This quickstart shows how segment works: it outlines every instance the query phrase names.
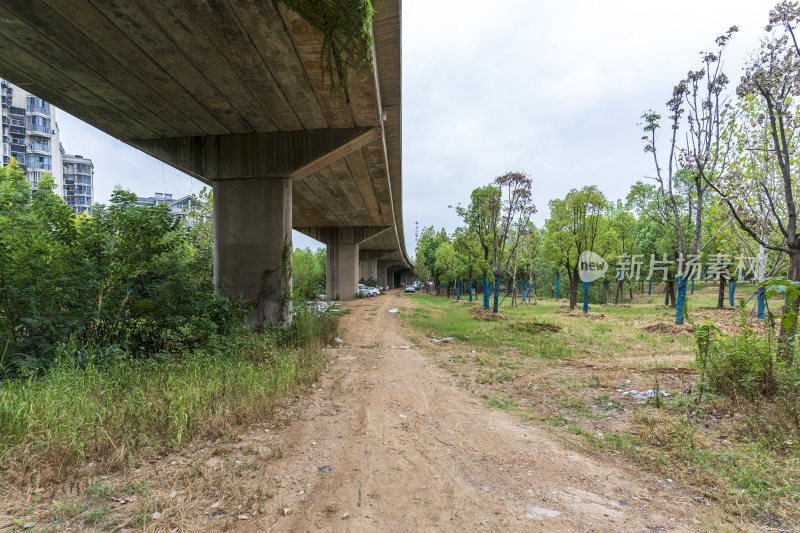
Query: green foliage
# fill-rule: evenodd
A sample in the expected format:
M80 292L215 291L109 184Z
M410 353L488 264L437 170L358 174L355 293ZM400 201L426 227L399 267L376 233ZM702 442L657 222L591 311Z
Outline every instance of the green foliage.
M294 299L299 302L315 299L317 294L324 294L326 282L326 249L318 249L313 251L308 248L303 249L294 249L292 256L292 273L293 295Z
M333 91L336 87L333 83L335 75L349 103L349 92L347 80L348 70L352 69L358 72L368 72L372 65L372 19L374 12L371 0L328 0L324 1L306 0L272 0L275 6L282 4L297 13L313 27L322 32L324 39L322 50L323 73L331 80Z
M21 375L49 367L68 344L83 350L100 346L105 353L115 346L136 357L163 351L178 351L218 335L230 334L242 325L243 307L214 294L211 260L213 254L208 224L187 230L165 205L141 206L135 204L135 194L115 190L109 206L95 205L92 216L76 216L61 198L52 193L53 181L47 177L39 181L39 189L31 196L28 184L18 166L0 168L0 347L0 375Z
M317 379L327 359L322 346L332 342L339 321L335 316L309 309L296 313L292 326L286 329L275 328L259 334L245 330L236 335L216 338L202 349L144 359L119 351L110 359L99 348L91 347L79 357L81 346L72 344L63 348L51 368L40 377L0 381L0 463L3 471L14 471L36 457L65 476L69 465L88 460L104 460L109 468L130 466L143 451L162 453L175 449L188 440L199 437L218 438L238 425L266 419L278 398Z

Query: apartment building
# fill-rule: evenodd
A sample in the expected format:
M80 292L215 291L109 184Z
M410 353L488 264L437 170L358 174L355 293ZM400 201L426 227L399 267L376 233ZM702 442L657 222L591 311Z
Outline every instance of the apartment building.
M2 163L5 167L13 157L25 173L28 180L34 189L38 188L39 179L46 172L52 175L60 192L62 185L62 170L60 146L60 135L55 119L55 110L46 102L4 80L0 80L0 102L2 110Z
M44 173L52 174L56 187L56 193L63 196L67 202L78 213L86 212L91 205L93 198L93 166L91 160L83 157L65 154L61 142L59 129L56 120L56 109L47 102L5 80L0 79L0 115L2 122L2 135L0 143L2 147L2 166L8 165L13 157L23 170L33 190L38 189L39 181ZM65 182L65 170L69 170L70 178L69 183ZM65 156L70 163L65 164Z
M191 226L196 223L207 219L208 218L197 213L204 205L196 199L193 195L188 195L175 199L171 193L166 193L156 192L153 197L137 197L137 204L142 205L151 205L166 204L175 216L185 221L187 225Z
M93 183L94 169L92 160L79 155L65 154L62 146L63 178L63 196L67 203L75 210L76 214L91 213L91 207L94 202L94 190Z

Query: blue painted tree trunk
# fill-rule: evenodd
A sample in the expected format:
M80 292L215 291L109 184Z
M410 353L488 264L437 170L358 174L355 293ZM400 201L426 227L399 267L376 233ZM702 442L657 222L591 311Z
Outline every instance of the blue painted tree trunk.
M583 284L583 313L588 313L589 305L589 282L584 281Z
M493 312L496 313L499 311L499 303L500 283L500 278L496 276L494 286L494 295Z
M694 292L694 279L692 279L691 282L691 294L695 293Z
M485 275L483 278L483 307L487 309L489 308L489 284L488 279Z
M649 296L652 295L652 281L649 281L648 284L648 294Z
M678 278L678 293L676 303L676 317L675 321L676 325L682 325L684 322L684 310L686 298L687 281L684 275Z
M729 305L732 307L736 306L735 305L735 289L736 281L732 280L729 284Z
M560 299L560 283L559 274L556 274L556 298L557 300Z
M468 283L469 297L469 302L471 303L473 300L472 279L471 278Z
M459 282L458 280L456 283L456 292L457 300L460 300L461 284L460 280Z
M757 291L757 317L762 320L765 319L765 303L766 305L765 296L765 287L759 287Z
M669 305L669 289L666 285L665 288L665 300L664 305L667 306Z

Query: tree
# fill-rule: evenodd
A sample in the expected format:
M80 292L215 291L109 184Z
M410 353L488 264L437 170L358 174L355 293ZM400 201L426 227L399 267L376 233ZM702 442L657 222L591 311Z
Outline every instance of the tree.
M493 247L493 242L492 238L498 214L494 212L499 206L498 198L502 195L500 189L492 184L474 189L471 193L469 206L463 208L459 203L455 208L457 214L462 217L466 225L465 232L470 238L476 241L474 253L476 254L476 265L480 270L483 280L484 307L489 308L488 274L492 269L492 264L490 260L490 254Z
M793 169L796 149L797 109L794 99L800 92L800 49L797 45L794 30L800 17L800 10L795 2L781 2L771 12L767 32L780 27L786 31L764 39L746 67L737 91L741 108L745 111L740 118L738 134L729 140L745 152L750 152L750 168L740 164L733 167L724 180L714 176L706 178L709 185L717 191L740 227L763 248L787 254L789 261L787 275L788 281L800 281L800 236L797 230L797 209L794 197L795 176ZM737 183L743 184L748 193L757 188L756 198L770 214L779 231L780 243L771 240L765 227L747 214L755 207L752 194L737 195ZM780 336L785 357L789 352L789 343L796 331L798 302L787 297Z
M593 250L597 239L602 229L601 219L608 203L602 192L595 186L587 186L579 190L573 189L562 199L550 200L550 217L545 224L546 232L543 252L547 258L567 272L570 286L570 311L575 308L577 301L577 291L580 274L579 256L584 251Z
M296 300L301 301L312 299L318 294L325 292L326 274L326 250L321 248L313 251L308 248L293 250L292 267L293 296Z
M707 181L723 171L726 154L720 148L722 118L727 108L724 91L730 81L722 70L722 55L737 27L733 26L727 32L716 39L717 52L701 52L703 66L698 71L690 71L685 79L679 81L674 87L672 96L667 102L671 132L666 172L662 172L658 156L657 137L661 116L650 110L643 115L645 152L652 153L655 170L655 179L672 215L668 222L676 233L676 258L681 266L683 257L687 253L694 258L701 249L704 196L709 186ZM688 109L685 148L680 148L678 134L683 123L682 118ZM685 191L685 203L675 196L681 190ZM685 298L685 283L681 283L679 298ZM673 293L671 276L667 282L669 292ZM682 314L682 308L676 311L676 321ZM693 217L692 226L688 231L686 225ZM690 247L686 234L692 234ZM681 203L686 207L686 213L682 212Z
M499 309L499 298L500 278L503 272L508 270L510 261L514 255L522 237L525 233L531 215L535 214L536 210L532 197L532 180L523 172L509 172L496 178L493 183L501 194L490 196L487 200L487 209L491 231L491 262L495 286L493 312L497 313Z
M608 214L609 229L615 233L619 247L616 251L616 255L620 256L630 256L633 252L634 234L636 230L636 218L619 199L616 204L612 205ZM615 277L616 283L614 302L616 304L620 303L620 296L624 301L624 294L623 290L624 278L623 274Z

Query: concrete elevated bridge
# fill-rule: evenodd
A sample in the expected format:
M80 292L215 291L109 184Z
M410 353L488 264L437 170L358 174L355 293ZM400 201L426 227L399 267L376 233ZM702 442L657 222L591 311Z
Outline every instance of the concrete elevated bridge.
M0 76L138 149L214 187L215 281L222 294L244 297L257 304L251 322L283 323L289 319L291 229L295 229L327 245L327 296L354 297L359 276L392 284L393 273L411 268L404 244L401 177L401 0L375 0L373 67L367 76L349 75L349 103L341 90L332 92L332 80L323 80L323 35L292 11L274 7L271 0L4 0L0 5Z

